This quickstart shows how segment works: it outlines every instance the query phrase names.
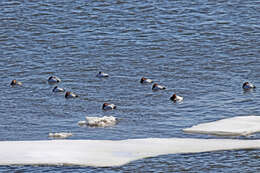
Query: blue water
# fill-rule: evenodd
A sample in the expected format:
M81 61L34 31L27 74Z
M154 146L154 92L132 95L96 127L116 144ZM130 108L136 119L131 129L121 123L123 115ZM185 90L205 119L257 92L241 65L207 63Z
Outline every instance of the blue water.
M174 137L219 138L214 136L185 134L181 129L200 123L241 115L260 115L260 93L258 87L260 87L260 2L256 0L249 1L235 0L200 0L193 2L186 0L167 1L153 0L142 1L100 0L96 1L74 0L62 2L51 0L41 2L23 1L0 1L0 72L1 76L0 117L0 141L33 140L48 140L48 132L70 132L74 135L68 139L109 139L114 140L136 138L158 137L163 138ZM120 167L105 168L57 166L0 166L0 172L149 172L259 172L259 150L242 150L240 151L227 151L192 154L168 155L136 161ZM117 125L107 128L78 127L77 122L85 119L85 116L104 116L112 115L120 119ZM65 99L64 94L52 93L53 85L47 84L47 78L52 75L60 77L62 82L58 85L79 94L79 99ZM168 88L164 91L153 92L150 85L143 85L139 82L143 75ZM250 81L257 86L256 91L244 92L241 87L244 81ZM101 108L104 102L110 102L118 105L116 110L103 112ZM185 101L177 105L169 100L173 93L183 96ZM13 78L23 82L23 86L11 88L9 84ZM110 74L109 78L103 79L95 78L99 70ZM260 135L256 134L245 139L259 139Z

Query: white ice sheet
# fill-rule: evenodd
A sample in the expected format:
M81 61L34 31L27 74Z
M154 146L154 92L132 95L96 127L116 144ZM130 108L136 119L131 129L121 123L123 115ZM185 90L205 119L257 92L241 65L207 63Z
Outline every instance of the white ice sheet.
M236 116L238 117L229 118L207 123L204 123L193 126L190 128L183 129L184 132L193 133L198 133L215 135L230 136L244 136L249 135L253 133L260 132L260 116Z
M69 165L95 166L99 167L110 166L119 166L135 160L144 158L167 154L186 153L193 153L210 151L242 149L260 149L260 140L243 140L221 139L198 139L176 138L163 139L157 138L148 138L146 139L133 139L117 141L101 140L59 140L37 141L4 141L0 142L0 165L22 164L37 165L41 164L48 165L58 165L62 164Z

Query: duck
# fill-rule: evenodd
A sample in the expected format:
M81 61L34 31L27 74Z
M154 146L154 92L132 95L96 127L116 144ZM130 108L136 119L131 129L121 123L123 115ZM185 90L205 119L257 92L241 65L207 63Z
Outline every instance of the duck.
M165 86L159 85L156 83L152 86L152 90L156 91L159 90L165 90L167 88Z
M153 80L143 77L142 77L140 81L140 83L144 84L145 83L153 83Z
M170 99L171 100L175 102L178 102L183 101L183 97L179 96L175 94L174 93Z
M108 77L110 76L106 73L99 71L99 73L95 76L100 77Z
M14 79L14 80L11 81L10 85L13 86L19 85L20 87L22 84L22 82L20 82Z
M103 110L109 110L116 109L116 106L114 104L104 103L102 107Z
M52 91L55 92L65 92L65 89L61 88L57 86L55 86Z
M61 82L61 79L55 76L51 76L48 78L48 82L51 84L57 83Z
M79 97L79 96L71 92L69 92L67 91L65 95L65 98L74 98Z
M248 82L244 82L242 88L245 90L253 89L256 88L253 84Z

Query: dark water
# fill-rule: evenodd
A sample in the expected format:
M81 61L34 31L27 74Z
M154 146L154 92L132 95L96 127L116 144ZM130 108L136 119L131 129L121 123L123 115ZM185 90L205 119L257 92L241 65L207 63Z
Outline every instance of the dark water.
M6 1L0 1L0 72L1 76L0 117L0 140L48 140L48 132L71 132L75 134L69 139L122 139L156 137L164 138L177 137L216 138L213 136L184 134L181 129L200 123L241 115L259 115L260 95L258 88L251 92L242 92L242 82L249 81L260 87L260 2L256 0L249 1L235 0L200 0L193 2L186 0L167 1L154 0L140 1L100 0L96 1L74 0L60 2L55 0L41 1ZM242 150L240 151L226 151L194 154L170 155L136 161L121 167L108 168L43 166L0 166L0 172L147 172L260 172L259 150ZM78 127L77 122L88 116L104 116L113 115L121 120L116 126L107 128L98 128ZM53 85L49 85L46 81L50 75L58 75L62 80L60 86L79 94L81 98L66 100L63 94L52 94ZM150 85L141 85L139 81L144 75L167 87L165 91L153 92ZM111 102L117 105L117 110L105 112L100 109L104 102ZM169 99L174 92L184 97L183 104L174 104ZM23 82L23 87L10 88L9 84L13 78ZM94 77L99 70L111 74L107 80ZM259 133L245 139L259 139Z

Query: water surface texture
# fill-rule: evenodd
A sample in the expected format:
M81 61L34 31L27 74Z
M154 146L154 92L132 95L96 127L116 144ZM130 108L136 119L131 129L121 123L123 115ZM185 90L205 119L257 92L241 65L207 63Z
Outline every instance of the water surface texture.
M5 0L0 2L0 72L1 76L0 117L0 140L48 140L48 132L70 132L74 135L68 139L107 139L112 140L153 137L164 138L175 137L220 138L216 136L184 134L181 129L200 123L208 122L240 115L260 115L260 90L260 2L256 0L247 1L237 0L199 0L192 2L188 0L149 0L145 1L117 0L98 1L72 0L61 2L54 0L42 1L9 1ZM241 151L224 151L209 153L168 155L136 161L121 167L106 168L49 166L0 166L0 172L95 172L99 171L116 172L130 171L135 172L210 172L259 172L259 150ZM76 122L85 119L85 116L115 116L121 121L113 127L101 128L79 127ZM47 78L52 75L60 77L62 81L58 85L79 95L77 99L65 99L63 93L51 93L54 86L47 83ZM155 92L151 90L152 84L141 85L139 81L143 75L168 88L163 91ZM103 102L110 102L116 104L118 109L105 112L101 109ZM255 84L257 88L249 92L243 92L242 85L246 80ZM176 104L169 100L173 93L183 96L185 101ZM14 78L22 82L24 86L11 88L9 84ZM100 79L95 76L100 70L109 74L110 78ZM260 135L255 134L244 139L259 139Z

